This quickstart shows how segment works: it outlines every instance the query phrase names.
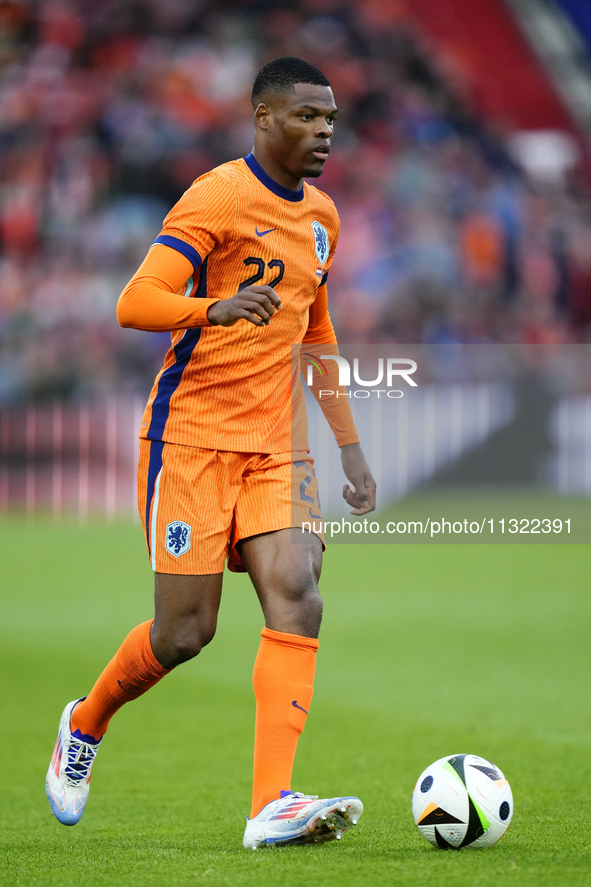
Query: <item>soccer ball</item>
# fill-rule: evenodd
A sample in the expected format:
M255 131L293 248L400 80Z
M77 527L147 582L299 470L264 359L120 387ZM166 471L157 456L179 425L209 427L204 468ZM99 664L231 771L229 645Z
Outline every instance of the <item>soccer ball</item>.
M439 849L459 849L465 847L481 848L493 846L504 835L511 821L513 812L513 800L510 785L500 770L488 761L478 756L469 754L461 754L442 758L424 770L417 780L412 797L412 811L415 822L420 831L429 842Z

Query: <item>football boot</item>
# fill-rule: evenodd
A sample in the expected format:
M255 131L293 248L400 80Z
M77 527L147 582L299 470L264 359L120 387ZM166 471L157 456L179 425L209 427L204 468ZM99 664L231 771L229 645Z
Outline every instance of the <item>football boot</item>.
M53 814L63 825L74 826L80 819L84 811L89 792L89 783L96 754L101 740L95 742L85 741L72 735L70 725L71 714L74 708L83 699L78 699L68 703L61 716L57 740L46 777L46 793Z
M343 834L357 823L363 811L363 804L357 797L347 796L324 799L296 792L282 792L281 797L267 804L254 818L248 819L243 840L243 848L254 850L261 846L321 844L333 840L340 840Z

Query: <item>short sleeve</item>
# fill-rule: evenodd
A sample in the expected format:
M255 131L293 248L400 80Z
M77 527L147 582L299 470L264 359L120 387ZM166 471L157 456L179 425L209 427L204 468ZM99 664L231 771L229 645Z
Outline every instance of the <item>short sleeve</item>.
M176 248L187 256L196 268L216 246L227 237L234 228L236 209L236 196L233 184L213 171L196 180L191 187L187 190L165 218L162 229L155 242ZM188 249L183 249L183 244L188 245Z

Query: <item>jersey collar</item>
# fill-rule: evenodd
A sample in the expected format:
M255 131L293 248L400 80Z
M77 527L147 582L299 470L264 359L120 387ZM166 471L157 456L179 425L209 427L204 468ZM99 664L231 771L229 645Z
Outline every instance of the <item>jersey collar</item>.
M296 191L287 188L279 184L267 174L257 161L251 151L244 159L248 167L264 186L278 196L292 202L297 202L302 200L304 196L304 187Z

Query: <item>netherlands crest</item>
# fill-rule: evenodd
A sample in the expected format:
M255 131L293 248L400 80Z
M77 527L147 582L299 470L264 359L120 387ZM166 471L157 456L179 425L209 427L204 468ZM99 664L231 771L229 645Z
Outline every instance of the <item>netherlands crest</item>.
M191 527L183 521L175 521L168 524L166 528L166 548L173 556L178 557L190 549Z
M329 240L327 232L323 225L317 221L313 221L311 225L314 233L315 241L315 250L317 258L323 266L329 256Z

